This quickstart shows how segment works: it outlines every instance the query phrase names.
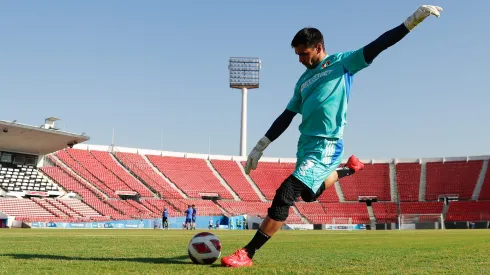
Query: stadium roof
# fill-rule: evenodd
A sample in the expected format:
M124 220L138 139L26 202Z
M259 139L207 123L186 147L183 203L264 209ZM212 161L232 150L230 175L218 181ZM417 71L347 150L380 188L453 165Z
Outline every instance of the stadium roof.
M61 131L55 128L53 122L59 119L53 118L48 118L43 126L33 126L12 122L0 120L0 150L4 151L21 153L35 155L44 155L66 148L71 144L73 145L84 142L91 139L87 136Z

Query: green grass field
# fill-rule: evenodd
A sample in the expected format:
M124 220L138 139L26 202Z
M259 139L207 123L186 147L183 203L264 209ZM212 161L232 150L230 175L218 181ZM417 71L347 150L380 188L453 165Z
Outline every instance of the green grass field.
M221 268L218 261L208 266L194 265L187 257L187 243L193 235L201 231L121 230L98 230L22 229L0 229L0 273L11 274L123 274L131 273L150 274L225 274L385 274L490 274L490 230L390 231L363 231L359 232L323 231L280 231L255 255L253 267L237 269ZM221 240L223 247L222 256L229 254L249 241L255 231L213 231Z

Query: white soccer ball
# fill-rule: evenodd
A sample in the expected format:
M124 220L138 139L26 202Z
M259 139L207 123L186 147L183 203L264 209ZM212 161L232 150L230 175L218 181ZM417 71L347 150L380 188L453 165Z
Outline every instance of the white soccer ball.
M221 254L221 243L219 239L213 234L208 232L202 232L195 235L190 241L188 245L188 253L189 257L194 263L199 264L211 264L215 262L219 258Z

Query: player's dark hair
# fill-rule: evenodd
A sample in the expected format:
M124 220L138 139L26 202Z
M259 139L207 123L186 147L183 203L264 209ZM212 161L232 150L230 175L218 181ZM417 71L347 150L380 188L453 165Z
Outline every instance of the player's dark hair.
M304 45L307 47L314 47L319 43L321 43L322 47L325 48L324 45L323 35L322 34L318 29L314 28L304 28L297 32L293 39L291 43L291 47L296 47L300 45Z

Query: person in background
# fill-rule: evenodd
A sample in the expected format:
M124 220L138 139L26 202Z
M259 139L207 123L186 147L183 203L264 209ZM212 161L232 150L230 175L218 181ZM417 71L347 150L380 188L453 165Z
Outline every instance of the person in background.
M166 228L168 231L169 226L168 225L168 210L165 206L163 213L162 214L162 230Z
M197 229L195 227L196 220L197 210L194 204L192 206L192 224L191 229L195 229L193 230Z
M190 229L192 222L192 215L193 211L191 205L188 205L188 209L184 212L186 216L185 224L184 228L188 230Z

